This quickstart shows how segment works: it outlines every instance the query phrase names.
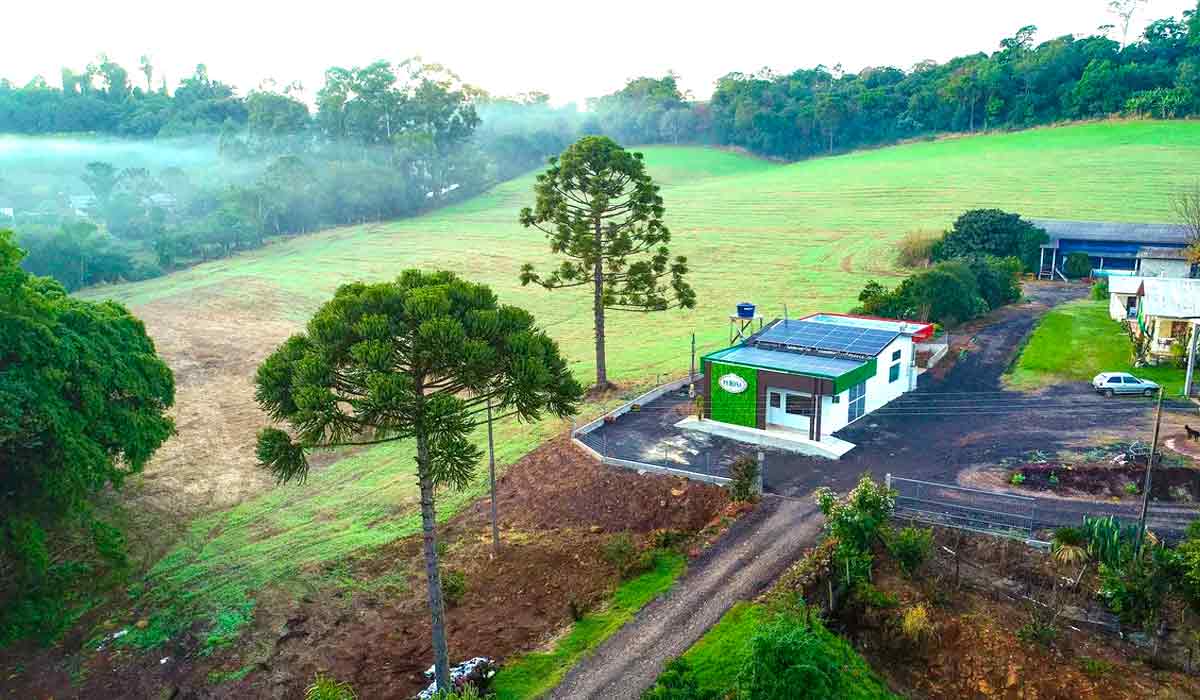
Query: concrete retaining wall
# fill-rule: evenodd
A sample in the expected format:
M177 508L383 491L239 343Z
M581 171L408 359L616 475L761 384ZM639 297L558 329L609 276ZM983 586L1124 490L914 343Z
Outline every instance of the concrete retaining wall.
M728 478L661 466L647 463L610 457L599 453L578 438L595 430L602 425L608 416L617 417L630 411L634 404L645 405L659 398L665 394L688 385L692 379L686 377L681 379L656 387L595 420L581 426L572 432L572 440L575 445L601 463L643 472L683 477L692 480L721 485L729 484L732 480ZM703 375L695 375L694 381L698 382L703 379Z

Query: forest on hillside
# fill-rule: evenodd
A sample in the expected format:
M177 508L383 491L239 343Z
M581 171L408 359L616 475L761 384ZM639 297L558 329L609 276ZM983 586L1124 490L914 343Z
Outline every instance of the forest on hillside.
M40 77L21 87L0 79L0 135L0 179L0 226L15 228L29 271L58 278L70 290L102 282L152 277L174 268L260 246L268 239L327 227L408 216L476 194L490 185L536 167L584 134L606 134L626 144L701 143L741 147L765 156L795 159L943 133L1019 128L1117 114L1173 119L1200 114L1200 5L1179 18L1160 18L1124 46L1105 31L1086 37L1063 36L1034 45L1035 27L1027 26L1000 41L998 50L902 68L884 66L852 73L819 65L785 74L732 72L719 79L711 99L698 102L680 90L675 74L631 79L621 90L578 105L553 106L542 92L502 98L465 83L444 66L414 60L329 68L310 105L296 86L266 82L243 96L200 66L171 91L146 57L134 72L102 56L81 71L64 67L57 87Z

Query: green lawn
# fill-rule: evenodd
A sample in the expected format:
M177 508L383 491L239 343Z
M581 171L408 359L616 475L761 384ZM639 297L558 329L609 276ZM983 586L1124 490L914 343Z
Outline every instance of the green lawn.
M684 653L683 657L690 665L699 690L715 693L717 697L726 697L737 690L738 675L750 651L748 644L759 628L769 620L770 612L765 605L740 602L732 607L703 637ZM813 631L845 661L841 677L844 685L838 697L843 700L891 700L896 698L869 665L848 642L817 623Z
M583 657L623 626L638 610L671 587L675 581L685 571L686 561L682 555L671 552L660 552L656 555L653 569L621 584L608 607L600 611L589 613L573 626L567 634L556 642L550 651L529 653L510 662L496 675L492 688L497 700L525 700L539 697L559 683L567 671Z
M675 252L690 257L699 308L655 314L610 314L609 376L626 384L647 383L657 375L686 372L691 333L696 333L700 353L725 346L728 315L737 301L755 300L765 314L847 310L868 278L898 278L892 244L911 229L943 229L964 209L993 205L1032 216L1139 221L1170 220L1170 193L1192 181L1192 166L1200 156L1200 122L1136 121L1092 124L917 143L786 165L700 146L642 148L652 175L660 181ZM177 300L184 315L196 298L208 314L228 312L234 332L254 334L254 322L237 323L250 307L300 324L343 282L390 278L406 267L448 268L493 287L503 302L527 307L559 342L577 374L587 381L593 374L591 313L586 290L547 291L518 285L520 264L554 265L543 237L516 224L518 209L532 203L533 173L470 200L418 218L324 231L145 282L88 290L85 297L118 299L132 306ZM194 614L206 620L215 646L225 641L253 615L255 592L265 586L300 589L322 583L313 570L415 531L415 489L410 448L401 446L371 450L314 474L306 485L284 487L193 523L186 538L154 568L143 595L163 603L152 624L128 640L150 643L183 627ZM496 433L503 464L511 462L552 433L555 426L520 427L509 422ZM482 491L479 481L467 493L441 496L440 516L445 518Z
M1053 383L1071 381L1089 381L1098 373L1108 371L1125 371L1161 384L1169 396L1182 394L1184 379L1184 370L1165 366L1134 368L1132 364L1132 345L1127 334L1120 324L1109 317L1108 302L1088 299L1067 303L1047 313L1040 322L1007 377L1007 383L1014 388L1025 390L1040 388Z

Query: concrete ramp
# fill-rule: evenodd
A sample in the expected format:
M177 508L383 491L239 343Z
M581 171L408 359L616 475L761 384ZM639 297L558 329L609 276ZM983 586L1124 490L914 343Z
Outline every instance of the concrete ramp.
M825 436L819 441L813 441L796 431L773 429L764 430L733 425L711 420L700 420L692 416L675 423L675 427L685 430L691 430L769 448L835 460L840 458L855 447L853 443L831 436Z

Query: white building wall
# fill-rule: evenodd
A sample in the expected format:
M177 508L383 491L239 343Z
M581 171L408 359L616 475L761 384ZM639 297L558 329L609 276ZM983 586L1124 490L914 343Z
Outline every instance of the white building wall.
M1110 303L1109 307L1110 317L1114 320L1119 321L1123 321L1127 320L1127 307L1128 301L1132 295L1114 293L1110 293Z
M1190 261L1182 259L1156 258L1144 258L1139 260L1139 275L1145 277L1157 277L1190 278L1191 266Z
M911 336L901 335L877 355L877 373L866 381L866 389L864 417L915 387L914 347ZM838 395L838 402L834 404L832 395L823 397L821 411L821 435L828 435L848 426L849 404L849 389ZM898 362L901 370L895 382L889 382L890 368ZM897 350L901 353L898 360L892 360L893 355Z

